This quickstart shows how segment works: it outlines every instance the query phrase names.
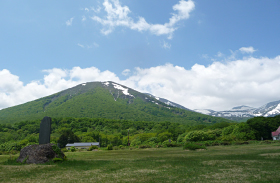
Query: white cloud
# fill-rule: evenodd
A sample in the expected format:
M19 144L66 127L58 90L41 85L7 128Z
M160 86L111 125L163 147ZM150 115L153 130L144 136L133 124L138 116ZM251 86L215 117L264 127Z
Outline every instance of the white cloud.
M164 41L162 45L162 47L166 49L170 49L171 48L171 44L168 43Z
M209 58L208 54L202 54L201 57L205 59L208 59Z
M60 91L77 85L81 83L95 81L112 81L120 82L119 78L113 73L109 71L104 71L102 72L98 69L94 67L82 69L79 67L75 67L70 70L59 69L57 68L42 71L47 74L44 75L43 82L37 81L32 81L25 85L20 81L18 76L12 74L6 69L0 71L0 78L1 76L0 85L0 109L20 104L40 98Z
M71 26L73 21L74 17L70 18L70 19L66 21L66 24L67 26Z
M99 44L98 44L94 42L93 45L93 46L97 48L98 46L99 48Z
M98 48L99 46L100 45L95 42L89 45L85 45L78 43L77 45L82 48L88 48L89 49L94 48Z
M219 57L223 57L223 53L219 52L218 52L216 56Z
M127 79L127 82L136 89L154 94L154 95L162 97L178 103L191 109L195 109L208 108L216 110L225 109L229 109L232 107L243 104L257 107L268 102L280 99L279 95L280 89L280 56L272 59L266 58L248 58L243 60L229 61L225 63L215 62L207 67L202 65L196 64L189 70L183 68L178 66L174 66L170 64L144 69L137 68L137 74L136 74Z
M120 80L116 74L110 71L101 71L96 67L85 68L75 67L69 70L56 68L48 70L44 70L45 75L42 81L32 81L25 86L18 76L14 75L7 70L0 71L0 108L8 107L19 104L49 95L85 82L100 81L114 81L142 92L147 92L157 96L165 98L180 104L191 109L199 109L208 108L216 110L230 109L235 106L242 105L246 105L258 107L268 102L279 100L280 86L280 56L273 58L266 57L258 58L251 57L233 61L222 62L215 62L208 66L196 64L190 69L186 69L182 67L169 64L148 68L136 68L132 73L129 69L124 70L122 74L131 74L126 80Z
M78 43L77 45L80 47L84 48L84 45Z
M168 35L168 39L172 39L173 33L177 28L176 25L179 21L189 18L191 12L194 10L195 6L194 2L191 0L186 1L184 0L179 1L179 3L173 6L173 10L178 13L173 13L171 18L170 18L168 23L162 24L150 24L146 22L145 18L139 17L137 22L127 15L131 12L128 6L122 6L118 0L104 0L103 7L107 14L106 18L103 19L98 16L93 16L92 19L93 20L100 23L104 26L101 32L106 35L110 34L114 29L115 27L122 26L127 27L133 30L136 30L140 32L147 31L158 36L163 35Z
M131 70L130 72L130 69L125 69L122 73L122 75L127 76L129 73L130 75Z
M256 50L251 46L249 47L241 47L239 50L243 53L254 53Z
M95 13L99 13L101 11L101 7L99 5L97 8L91 7L91 11L92 9Z
M88 12L89 12L89 9L87 8L83 9Z
M83 22L86 21L86 17L84 16L82 16L82 20Z

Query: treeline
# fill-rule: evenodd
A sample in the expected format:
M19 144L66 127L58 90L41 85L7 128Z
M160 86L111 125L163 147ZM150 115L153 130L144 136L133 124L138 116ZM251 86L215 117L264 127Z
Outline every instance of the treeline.
M129 132L129 141L132 146L136 146L164 147L173 144L174 146L183 144L186 142L210 142L214 144L228 142L235 142L253 140L261 140L261 136L265 140L271 140L271 132L276 130L280 125L280 114L279 116L264 118L266 117L257 117L250 119L245 123L234 123L222 122L209 125L205 125L205 124L192 126L179 123L169 122L152 122L138 121L116 120L103 119L81 118L53 118L51 128L51 142L56 144L63 133L71 131L76 135L81 142L96 142L100 141L102 147L105 147L110 144L117 146L121 145L126 146L128 142L128 130ZM0 151L4 151L9 152L15 150L19 151L21 148L38 142L39 136L40 120L36 120L32 121L25 121L13 124L4 124L0 125Z

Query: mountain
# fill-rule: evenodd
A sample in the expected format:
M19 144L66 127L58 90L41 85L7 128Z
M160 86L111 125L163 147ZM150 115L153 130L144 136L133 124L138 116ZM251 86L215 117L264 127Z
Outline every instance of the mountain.
M187 124L207 124L225 121L231 122L230 121L222 118L218 118L175 107L162 102L154 97L148 95L119 84L112 82L91 82L87 83L84 83L49 96L42 98L16 106L0 110L0 123L13 123L28 120L42 119L44 116L57 117L70 117L81 118L85 117L94 118L119 119L137 121L164 121L177 122Z
M173 102L166 99L154 96L148 93L145 93L145 94L158 100L161 102L162 102L170 106L176 107L182 109L191 111L193 111L179 104Z
M280 114L280 100L278 101L276 101L268 103L258 108L255 108L247 106L241 106L235 107L230 110L220 111L216 111L209 109L199 109L193 110L197 112L198 112L212 116L218 117L222 117L228 119L237 121L244 120L254 117L261 116L268 117L272 117Z

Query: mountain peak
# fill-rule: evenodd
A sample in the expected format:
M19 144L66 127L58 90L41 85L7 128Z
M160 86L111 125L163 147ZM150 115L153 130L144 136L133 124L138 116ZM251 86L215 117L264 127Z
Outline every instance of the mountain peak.
M76 86L48 96L16 106L4 109L0 111L0 123L13 123L22 121L40 119L45 116L56 117L75 117L79 118L84 117L131 120L136 121L165 121L187 123L192 124L197 122L200 123L213 123L222 121L222 119L200 114L192 111L178 108L175 104L170 101L142 93L120 84L110 81L106 81L104 82L89 82L80 84ZM204 119L200 121L199 119Z

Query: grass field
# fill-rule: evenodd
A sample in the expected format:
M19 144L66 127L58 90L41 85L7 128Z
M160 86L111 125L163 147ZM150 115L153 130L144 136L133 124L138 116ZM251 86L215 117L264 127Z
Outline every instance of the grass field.
M73 152L66 153L68 161L56 164L52 163L45 165L23 165L13 164L13 161L7 162L7 159L15 158L19 155L12 157L5 155L0 155L0 181L3 182L102 182L280 182L280 144L249 144L251 145L227 146L214 146L202 151L185 151L180 148L173 148L121 150L108 151L78 152Z

